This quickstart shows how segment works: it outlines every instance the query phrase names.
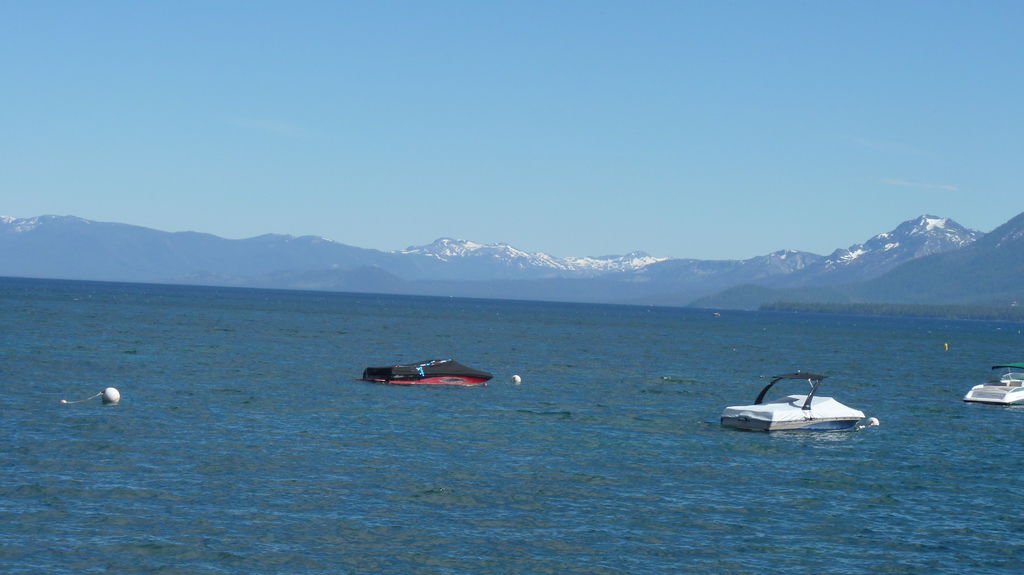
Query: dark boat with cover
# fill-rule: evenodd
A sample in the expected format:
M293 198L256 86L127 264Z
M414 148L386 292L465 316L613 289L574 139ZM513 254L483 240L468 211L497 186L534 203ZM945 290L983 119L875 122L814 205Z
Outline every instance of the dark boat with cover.
M483 385L494 376L490 373L465 366L451 359L433 359L411 364L396 365L384 367L367 367L364 371L361 379L372 382L403 385L451 385L466 386Z

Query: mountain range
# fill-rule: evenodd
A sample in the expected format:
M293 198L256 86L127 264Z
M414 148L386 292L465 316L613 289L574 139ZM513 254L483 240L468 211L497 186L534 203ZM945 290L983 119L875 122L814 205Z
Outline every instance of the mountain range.
M639 252L595 257L563 257L527 252L506 244L485 244L443 237L430 244L389 252L351 246L314 236L265 235L236 241L196 232L165 232L133 225L92 221L72 216L0 217L0 272L2 276L427 295L734 308L753 308L777 301L1007 305L1024 297L1024 289L1018 286L1024 266L1024 217L1023 213L988 234L965 228L951 219L925 215L899 224L895 229L824 256L802 251L784 250L744 260L670 259Z

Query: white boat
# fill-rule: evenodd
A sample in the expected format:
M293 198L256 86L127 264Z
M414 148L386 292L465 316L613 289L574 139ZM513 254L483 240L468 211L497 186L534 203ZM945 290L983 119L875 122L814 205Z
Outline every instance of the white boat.
M971 402L1001 405L1010 405L1024 403L1024 363L994 365L993 370L1003 369L1007 370L998 379L974 386L962 399L966 402Z
M805 430L812 431L833 431L853 429L865 416L863 412L849 407L830 397L818 396L816 394L825 376L811 373L798 372L776 376L763 388L752 405L731 406L726 407L721 416L721 424L726 427L755 431ZM812 389L805 395L790 395L770 401L764 400L767 393L776 383L783 380L806 380Z

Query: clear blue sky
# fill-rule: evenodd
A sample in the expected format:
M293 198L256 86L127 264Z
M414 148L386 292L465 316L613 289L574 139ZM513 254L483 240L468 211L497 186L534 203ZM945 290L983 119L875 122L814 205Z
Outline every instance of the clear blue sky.
M815 2L598 2L340 2L63 2L2 0L0 12L0 216L70 215L176 231L195 230L232 238L274 233L319 235L359 247L398 249L447 236L516 246L561 256L617 254L637 249L671 257L747 258L785 247L828 254L928 212L987 232L1024 209L1024 2Z

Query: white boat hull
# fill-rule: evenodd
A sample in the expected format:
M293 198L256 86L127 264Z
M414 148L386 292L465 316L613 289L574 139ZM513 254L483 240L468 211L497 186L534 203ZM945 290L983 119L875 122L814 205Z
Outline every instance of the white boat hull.
M964 402L969 402L1002 405L1011 405L1024 403L1024 387L1018 386L1009 386L985 384L981 384L973 387L963 398Z
M791 431L795 430L814 431L841 431L854 429L862 418L816 418L801 422L775 422L741 416L733 417L723 417L721 419L721 424L726 427L751 431Z
M806 399L806 395L792 395L778 400L761 404L728 407L723 411L720 421L723 427L754 431L781 431L794 430L817 431L837 431L853 429L865 416L863 412L844 405L830 397L814 397L809 410L801 409Z

